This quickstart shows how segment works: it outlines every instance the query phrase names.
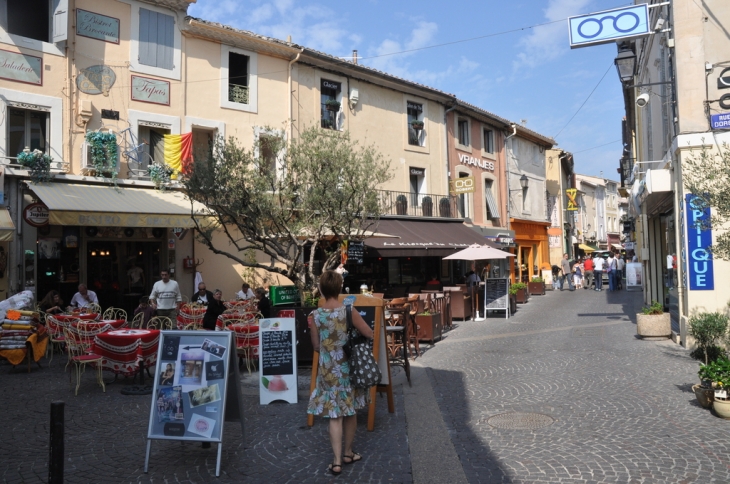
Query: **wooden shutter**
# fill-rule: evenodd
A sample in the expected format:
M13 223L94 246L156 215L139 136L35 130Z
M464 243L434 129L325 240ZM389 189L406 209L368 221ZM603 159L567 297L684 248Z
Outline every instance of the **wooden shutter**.
M52 41L55 43L67 40L68 34L68 0L53 0L53 22Z
M174 44L174 17L142 8L140 8L139 37L139 63L146 65L171 70L174 68L173 62Z

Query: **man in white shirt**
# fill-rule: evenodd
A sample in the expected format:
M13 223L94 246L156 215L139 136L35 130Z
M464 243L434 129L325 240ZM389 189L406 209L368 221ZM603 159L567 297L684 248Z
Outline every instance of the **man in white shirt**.
M243 283L242 285L242 289L236 293L237 299L242 300L247 300L255 297L254 293L251 289L249 284L247 283Z
M150 298L150 302L156 311L156 315L167 317L175 321L179 307L182 303L182 299L178 283L170 278L168 270L162 270L160 274L161 280L156 282L153 286Z
M617 265L617 258L613 252L611 252L607 261L607 267L609 283L609 292L614 292L617 288L617 280L616 275L618 266Z
M623 287L623 281L625 265L624 258L620 255L617 259L617 275L616 273L617 281L617 287L620 291Z
M99 302L96 293L88 290L86 284L80 284L78 287L78 292L74 294L71 300L70 305L72 307L87 307L93 303L99 304Z
M596 255L593 260L594 264L594 273L595 291L602 291L602 280L603 272L605 264L605 260L599 255Z

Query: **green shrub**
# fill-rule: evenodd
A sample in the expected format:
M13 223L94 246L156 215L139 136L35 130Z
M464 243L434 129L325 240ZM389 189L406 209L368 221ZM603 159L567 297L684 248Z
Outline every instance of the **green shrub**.
M699 350L701 349L705 357L705 364L709 363L708 352L708 348L715 345L718 339L726 334L728 326L728 317L717 312L711 313L701 313L690 318L689 323L689 333L696 341Z
M663 305L655 300L651 305L642 308L642 314L647 315L658 315L663 314Z
M545 281L540 277L536 276L531 279L531 282L537 283L541 283Z

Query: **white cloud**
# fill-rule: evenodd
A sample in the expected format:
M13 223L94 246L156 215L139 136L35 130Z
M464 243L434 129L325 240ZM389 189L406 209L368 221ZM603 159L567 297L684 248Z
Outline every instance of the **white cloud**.
M517 55L517 60L513 62L513 68L518 69L523 67L532 68L551 61L564 54L568 49L567 30L567 20L548 25L535 27L530 34L519 41L519 45L523 49ZM592 0L550 0L548 7L543 11L546 21L555 21L565 19L570 16L584 12Z

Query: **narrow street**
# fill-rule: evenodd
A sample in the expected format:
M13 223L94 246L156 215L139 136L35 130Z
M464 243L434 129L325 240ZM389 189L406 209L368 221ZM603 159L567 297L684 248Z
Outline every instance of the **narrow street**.
M203 450L197 442L153 441L149 475L143 473L145 440L151 396L121 396L122 381L109 385L105 394L94 383L92 374L85 375L77 398L72 395L59 355L30 374L2 363L0 373L3 439L0 445L0 475L4 483L39 482L47 480L49 402L59 399L66 401L66 482L289 482L494 483L568 482L603 483L730 482L730 462L727 438L730 424L697 405L690 387L697 381L697 365L682 348L669 341L643 341L635 338L635 313L641 308L641 293L614 293L577 290L532 297L511 320L494 317L482 322L463 322L417 359L412 368L413 387L407 386L402 370L395 369L396 412L389 415L384 397L378 397L376 431L367 433L365 412L360 413L355 449L365 457L361 463L346 467L337 479L325 473L331 454L325 421L317 419L312 429L306 428L306 403L310 372L300 371L299 404L259 406L255 374L242 376L247 432L242 440L238 422L225 423L221 478L215 479L216 446Z

